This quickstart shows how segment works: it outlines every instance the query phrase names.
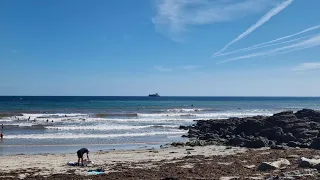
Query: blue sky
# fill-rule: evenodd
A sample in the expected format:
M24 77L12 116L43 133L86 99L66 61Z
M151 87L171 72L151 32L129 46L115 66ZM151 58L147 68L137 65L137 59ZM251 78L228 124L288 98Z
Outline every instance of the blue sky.
M10 0L2 0L0 4L0 95L145 95L156 92L161 95L222 96L320 96L320 25L319 0L148 0L92 0L67 0L63 1L49 0L30 0L26 1Z

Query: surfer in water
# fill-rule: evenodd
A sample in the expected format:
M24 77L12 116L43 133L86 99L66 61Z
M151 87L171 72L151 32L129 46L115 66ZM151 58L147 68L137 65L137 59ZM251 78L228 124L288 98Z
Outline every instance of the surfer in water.
M83 167L83 155L86 154L87 154L87 159L89 162L89 156L88 155L90 151L88 150L90 149L84 148L81 149L77 151L78 161L79 166L80 164L80 158L81 160L81 164Z

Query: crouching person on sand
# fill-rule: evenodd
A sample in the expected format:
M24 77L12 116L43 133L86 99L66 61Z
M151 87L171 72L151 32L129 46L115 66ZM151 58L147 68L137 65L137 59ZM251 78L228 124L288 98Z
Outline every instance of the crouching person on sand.
M78 161L79 166L80 164L80 158L81 160L81 165L83 166L84 165L83 162L83 155L86 154L87 154L87 159L89 162L89 156L88 155L90 151L88 150L90 149L84 148L81 149L77 151Z

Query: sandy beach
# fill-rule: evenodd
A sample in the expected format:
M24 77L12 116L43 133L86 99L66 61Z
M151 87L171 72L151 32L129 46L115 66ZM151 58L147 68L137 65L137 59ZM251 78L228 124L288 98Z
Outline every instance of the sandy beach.
M130 150L120 150L105 152L92 152L89 156L94 163L85 167L79 167L67 166L66 163L70 161L76 161L77 159L76 154L50 154L28 155L10 155L1 157L3 163L0 164L1 178L7 179L11 176L4 175L17 172L18 177L21 178L29 177L40 175L38 176L46 177L55 174L68 174L68 172L73 171L77 175L86 176L89 169L93 169L96 167L103 167L106 173L114 171L114 166L120 163L121 164L142 163L151 162L170 161L194 155L202 155L208 157L214 155L228 155L245 152L244 148L227 148L224 146L207 146L205 147L172 147L161 149ZM154 166L152 164L144 164L139 168L146 168Z
M265 179L273 175L300 169L296 163L299 157L307 157L312 158L320 155L320 151L307 149L293 148L285 150L272 150L267 148L259 149L251 149L221 146L204 146L192 147L183 146L179 147L171 147L160 149L130 150L118 150L107 152L94 152L90 153L90 157L94 164L83 167L66 166L67 161L75 161L77 158L75 154L50 154L28 155L10 155L1 157L0 170L0 178L3 179L167 179L250 179ZM280 158L286 158L292 163L288 168L263 172L256 170L260 163L267 161L274 161ZM88 175L88 170L96 169L102 167L105 171L105 175ZM301 179L317 179L313 176L307 176Z

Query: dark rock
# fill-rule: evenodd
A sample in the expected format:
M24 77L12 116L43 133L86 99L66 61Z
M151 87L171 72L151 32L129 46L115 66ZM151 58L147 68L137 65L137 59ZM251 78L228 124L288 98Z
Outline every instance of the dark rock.
M240 136L244 138L245 137L246 137L245 133L243 131L242 133L241 131Z
M282 158L276 161L270 162L264 162L259 165L257 169L261 171L275 170L281 168L281 167L285 167L291 165L290 161L286 160L288 159L282 159Z
M175 142L171 143L171 146L178 147L178 146L182 146L186 145L182 142Z
M303 109L299 111L298 111L295 113L296 117L300 118L301 119L308 119L312 121L320 122L320 112L314 110L308 109Z
M316 149L320 149L320 138L317 138L313 139L313 140L310 145L311 148Z
M315 130L302 129L298 129L293 131L295 137L305 139L317 137L319 133L319 131Z
M303 157L302 157L298 160L299 164L299 167L308 168L315 168L313 167L317 165L320 164L320 159L311 159Z
M270 147L271 149L280 150L287 150L289 147L285 145L275 145Z
M310 147L310 145L306 143L302 143L293 141L289 141L287 144L287 146L292 147L308 148Z
M237 137L233 138L228 141L228 145L233 146L238 146L243 147L247 144L248 140L241 137Z
M285 145L292 147L309 148L311 143L312 148L320 149L320 140L318 140L320 128L320 112L312 110L304 109L293 114L293 111L287 111L275 114L269 117L259 116L240 118L232 118L220 120L198 120L193 126L181 126L180 129L189 129L187 137L197 139L196 141L191 141L187 143L192 146L213 144L222 145L240 146L254 148L266 147L281 148L280 146Z
M295 115L292 111L286 111L286 112L275 114L273 116L266 118L265 122L266 121L268 122L272 125L270 127L278 126L281 127L285 126L287 124L292 123L298 120L296 116ZM264 127L267 128L269 127Z
M261 137L257 137L259 138L247 141L247 144L246 142L245 147L252 148L257 148L268 147L269 145L269 140L265 138Z
M268 145L269 147L276 146L277 142L273 140L268 140Z
M235 129L236 134L240 134L242 133L246 135L252 135L256 133L257 133L263 129L264 125L263 121L255 120L246 120L248 121L244 121L235 128Z
M189 129L188 133L191 134L199 134L200 130L199 130L192 128L193 129Z
M297 139L291 134L293 133L284 133L281 137L281 142L282 142L286 143L290 141L294 141Z
M269 145L269 140L265 138L261 137L260 137L253 139L247 139L240 137L236 137L238 138L231 139L228 141L228 145L235 146L246 147L251 148L255 148L268 147Z
M282 111L284 112L277 113L272 116L287 116L290 115L288 116L294 115L293 111Z
M180 180L178 178L172 177L167 177L165 178L160 179L162 180Z
M181 126L183 125L179 126L179 129L185 130L189 130L190 127L188 126Z
M196 140L192 140L190 141L185 143L186 146L192 146L190 147L198 146L202 146L206 145L206 142L202 140L194 139Z
M280 127L272 127L274 128L269 128L261 130L259 133L259 135L267 138L272 140L276 140L281 141L282 136L284 133L282 128Z
M216 134L212 133L207 133L205 134L201 134L199 137L200 140L207 140L205 139L215 140L220 138L220 136Z

